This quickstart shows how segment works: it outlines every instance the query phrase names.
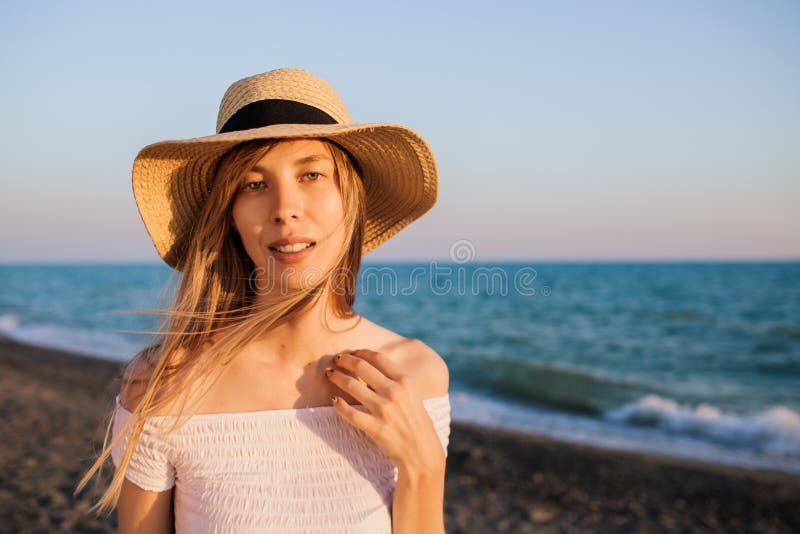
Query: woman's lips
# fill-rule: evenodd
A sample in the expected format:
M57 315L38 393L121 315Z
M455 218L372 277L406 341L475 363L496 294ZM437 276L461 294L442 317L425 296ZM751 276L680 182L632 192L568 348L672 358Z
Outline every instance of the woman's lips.
M275 260L283 263L290 264L296 263L302 261L308 257L313 251L315 249L316 243L312 243L311 245L297 252L281 252L272 248L268 248L269 252Z

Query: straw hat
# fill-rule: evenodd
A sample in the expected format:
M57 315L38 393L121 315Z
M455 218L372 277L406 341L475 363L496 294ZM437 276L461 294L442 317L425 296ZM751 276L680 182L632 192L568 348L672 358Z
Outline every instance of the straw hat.
M253 139L318 137L330 139L346 149L357 160L365 187L367 212L362 254L366 254L391 237L430 209L436 201L438 186L437 170L432 152L421 136L405 126L381 123L354 124L337 92L324 80L302 69L278 69L239 80L228 88L220 104L215 135L183 140L164 141L147 146L138 153L133 166L132 181L134 196L142 219L159 255L171 267L176 268L179 259L186 254L194 223L209 192L208 187L221 157L236 144Z

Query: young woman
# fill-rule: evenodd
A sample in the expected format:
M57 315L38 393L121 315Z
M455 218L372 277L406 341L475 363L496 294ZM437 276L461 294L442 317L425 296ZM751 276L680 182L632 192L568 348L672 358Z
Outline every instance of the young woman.
M425 141L409 128L386 124L353 124L338 94L322 79L299 69L280 69L240 80L230 87L221 101L216 135L146 146L134 161L133 188L141 216L160 256L182 276L156 340L127 365L102 453L80 483L79 491L111 456L117 471L95 510L110 512L117 507L120 531L125 532L443 532L443 492L450 419L447 366L436 352L419 340L404 337L370 321L353 311L360 258L431 208L437 197L437 175L433 157Z

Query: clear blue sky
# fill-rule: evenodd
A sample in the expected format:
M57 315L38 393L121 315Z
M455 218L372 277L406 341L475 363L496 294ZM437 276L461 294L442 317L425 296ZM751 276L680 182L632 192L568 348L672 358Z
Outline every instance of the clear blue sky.
M0 119L0 261L158 260L136 210L130 185L131 162L140 148L151 142L213 134L219 100L231 81L285 65L308 69L328 80L341 93L355 122L394 122L412 126L432 144L440 170L440 202L426 215L368 256L367 260L447 258L451 244L460 238L473 241L478 260L800 258L800 2L748 1L625 2L169 2L4 2L0 8Z

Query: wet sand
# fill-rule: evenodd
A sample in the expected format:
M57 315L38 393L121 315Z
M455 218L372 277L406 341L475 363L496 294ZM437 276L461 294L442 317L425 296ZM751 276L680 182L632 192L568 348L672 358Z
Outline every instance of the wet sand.
M498 431L464 424L453 424L449 450L445 508L447 532L800 532L800 476L741 468L726 467L639 453L612 451L553 440L549 438ZM90 486L76 498L71 494L103 439L103 420L112 408L122 364L22 344L0 337L0 468L0 532L116 532L116 517L98 518L85 513L100 493ZM108 461L106 475L114 468Z

